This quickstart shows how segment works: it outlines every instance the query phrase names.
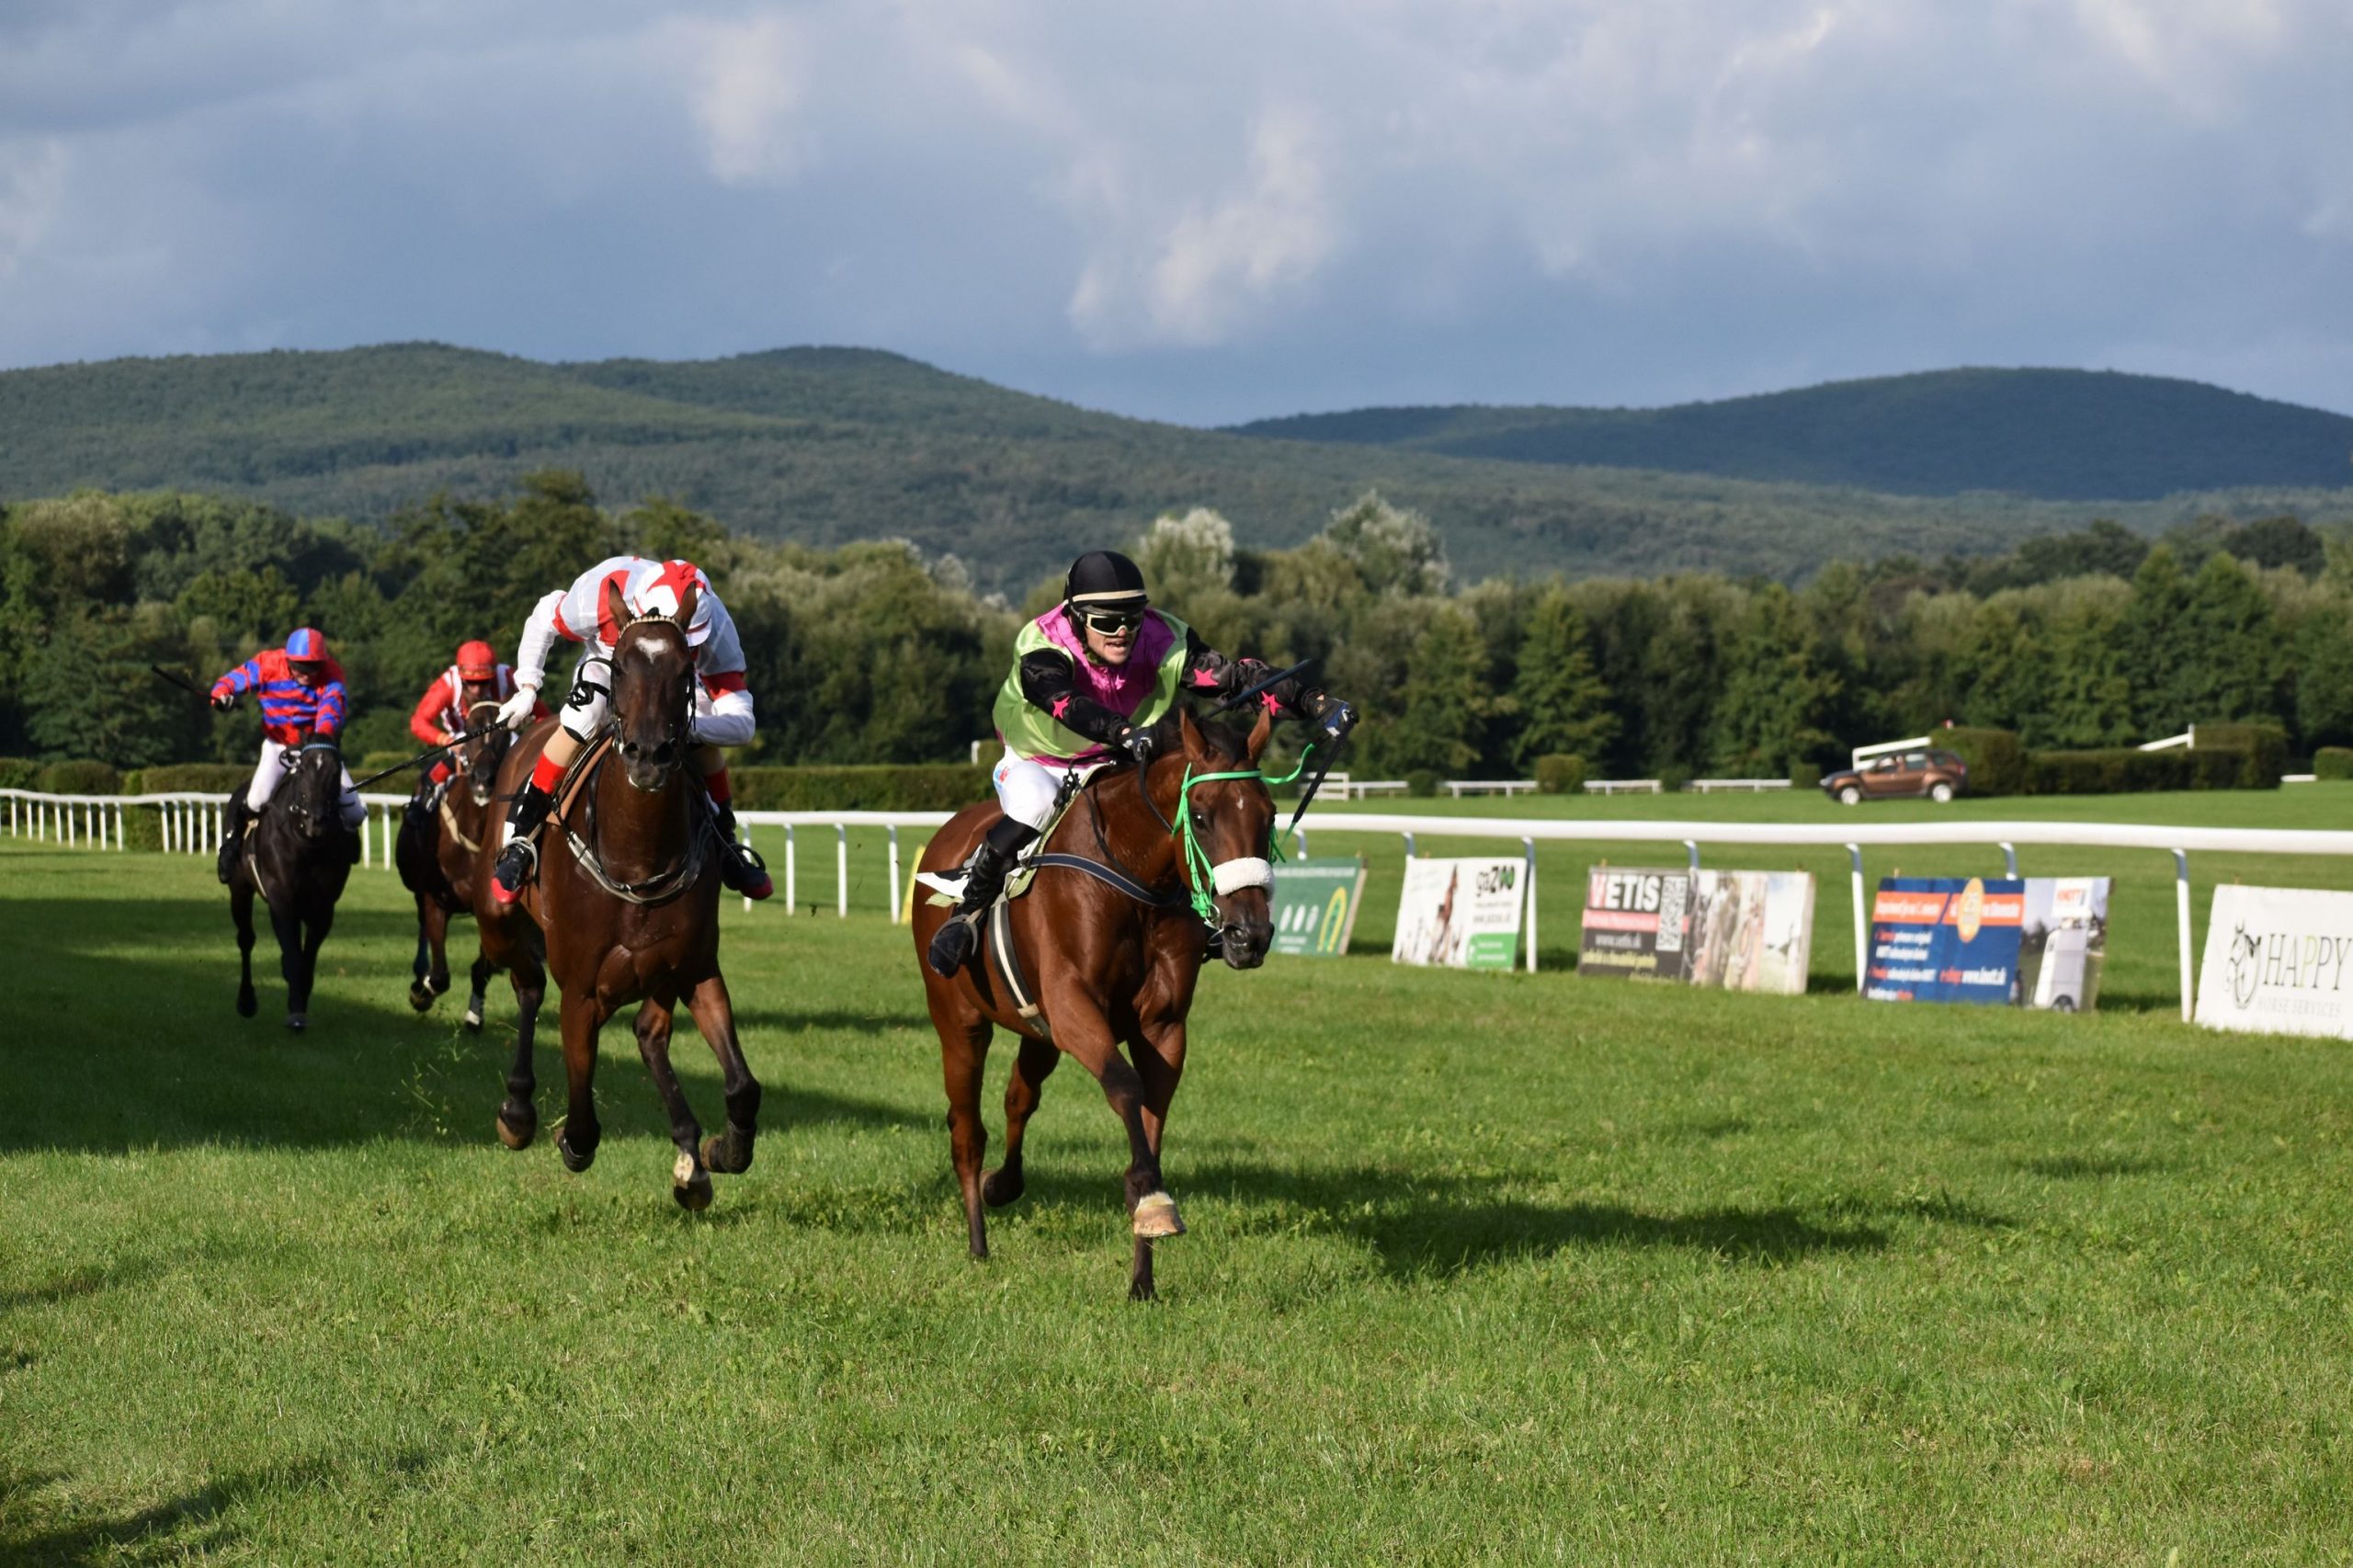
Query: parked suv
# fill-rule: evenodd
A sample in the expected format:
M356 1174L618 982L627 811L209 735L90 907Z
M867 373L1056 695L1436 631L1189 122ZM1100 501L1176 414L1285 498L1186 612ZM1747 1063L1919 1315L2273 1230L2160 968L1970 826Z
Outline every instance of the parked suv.
M1942 804L1966 791L1967 767L1958 756L1949 750L1926 748L1880 756L1859 768L1840 770L1824 777L1821 787L1831 798L1849 806L1869 799L1925 796Z

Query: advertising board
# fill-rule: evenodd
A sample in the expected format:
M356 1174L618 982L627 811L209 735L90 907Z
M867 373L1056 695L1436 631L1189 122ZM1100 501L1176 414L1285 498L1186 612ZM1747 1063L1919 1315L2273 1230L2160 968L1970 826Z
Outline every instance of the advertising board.
M1271 951L1300 956L1340 956L1347 952L1362 896L1367 872L1361 860L1281 864L1275 867L1272 908L1274 930Z
M2104 960L2110 880L2106 878L2025 879L1881 879L1874 906L1865 994L1868 999L2015 1005L2067 1012L2093 1009Z
M1650 978L1728 989L1793 994L1804 992L1810 955L1815 883L1810 873L1599 867L1589 871L1577 966L1581 974Z
M1408 859L1391 957L1395 962L1502 971L1514 967L1523 912L1526 864L1521 858L1481 858Z
M2020 994L2027 1006L2065 1012L2094 1010L2103 970L2110 885L2109 878L2026 878L2020 943Z
M2196 1000L2195 1021L2220 1029L2353 1038L2353 986L2348 986L2347 966L2353 963L2353 892L2254 887L2232 884L2215 887Z

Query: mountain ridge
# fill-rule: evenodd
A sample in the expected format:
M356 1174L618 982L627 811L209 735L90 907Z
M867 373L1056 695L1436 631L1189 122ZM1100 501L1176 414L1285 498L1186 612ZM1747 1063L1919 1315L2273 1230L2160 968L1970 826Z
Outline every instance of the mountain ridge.
M708 360L611 359L554 363L441 343L131 359L0 371L0 501L96 488L215 490L255 497L300 514L382 521L436 494L503 494L534 468L575 468L611 506L665 494L751 534L821 545L892 536L964 559L982 585L1017 592L1081 550L1129 540L1162 510L1208 505L1228 515L1245 548L1295 546L1368 488L1432 516L1465 578L1531 571L1634 574L1699 568L1795 580L1835 557L1990 552L2105 515L2148 533L2208 511L2242 517L2293 510L2313 522L2353 521L2353 488L2257 485L2124 502L1891 494L1855 485L1558 463L1349 440L1297 441L1131 419L948 371L889 351L841 347L784 347Z

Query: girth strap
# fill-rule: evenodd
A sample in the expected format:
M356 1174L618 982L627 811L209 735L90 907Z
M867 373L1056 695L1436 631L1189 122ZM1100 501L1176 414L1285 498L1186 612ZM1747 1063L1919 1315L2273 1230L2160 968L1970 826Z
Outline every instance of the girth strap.
M1182 887L1162 892L1146 887L1120 869L1086 857L1048 851L1029 857L1023 864L1038 868L1055 867L1081 871L1150 908L1175 908L1186 903L1188 895Z
M1024 1023L1034 1026L1040 1040L1051 1040L1051 1026L1024 976L1016 951L1010 924L1008 902L1000 899L992 905L988 915L986 936L1018 1016Z

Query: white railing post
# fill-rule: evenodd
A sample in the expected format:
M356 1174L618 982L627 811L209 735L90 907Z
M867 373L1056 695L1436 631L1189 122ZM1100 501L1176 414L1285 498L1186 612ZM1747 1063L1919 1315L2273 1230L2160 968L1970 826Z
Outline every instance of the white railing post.
M837 845L836 865L837 885L837 917L846 919L848 912L848 866L846 824L836 823Z
M361 849L360 865L363 869L373 865L373 843L374 812L372 807L363 807L363 822L359 826L360 846Z
M2177 869L2177 902L2178 934L2178 956L2181 998L2181 1016L2184 1022L2193 1020L2192 903L2186 850L2172 849Z
M889 864L888 885L890 924L896 925L900 920L901 903L900 900L901 863L899 834L897 824L888 825L889 846Z
M1999 842L1998 846L2004 853L2006 868L2006 877L2009 880L2018 880L2019 876L2018 861L2014 845L2009 842Z
M1865 886L1860 845L1849 843L1845 846L1850 858L1850 877L1854 926L1854 949L1856 967L1856 990L1859 996L1865 994L1867 980L1870 928L1866 916Z
M1527 972L1533 974L1538 971L1537 943L1538 932L1536 862L1535 842L1532 836L1523 836L1521 840L1525 852L1524 892L1527 914L1526 924L1528 948L1526 964Z
M795 827L788 823L785 828L786 838L785 865L785 893L786 914L790 915L797 913L796 903L797 839Z
M751 845L751 832L748 824L739 824L738 832L740 841L747 849ZM749 913L754 902L747 893L743 899L743 906L745 913Z
M1687 850L1688 870L1695 873L1700 869L1700 854L1697 841L1689 838L1681 840Z

